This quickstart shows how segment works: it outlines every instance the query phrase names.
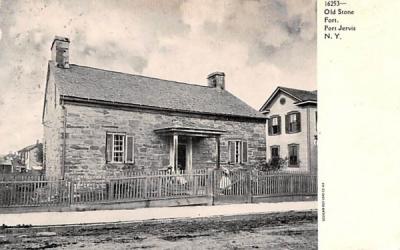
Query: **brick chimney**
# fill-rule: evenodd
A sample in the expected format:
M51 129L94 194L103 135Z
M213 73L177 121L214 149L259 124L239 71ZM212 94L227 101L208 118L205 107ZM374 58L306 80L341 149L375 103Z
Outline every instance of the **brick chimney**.
M207 78L208 82L208 86L211 87L223 90L225 89L225 74L222 72L216 72L209 74Z
M65 37L55 36L54 40L51 47L51 51L52 55L51 60L55 62L56 66L57 66L61 68L69 68L69 45L70 41L69 39Z

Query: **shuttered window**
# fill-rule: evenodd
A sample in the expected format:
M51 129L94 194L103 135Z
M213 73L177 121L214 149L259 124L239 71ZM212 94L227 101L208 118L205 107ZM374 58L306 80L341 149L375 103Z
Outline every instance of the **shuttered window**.
M290 144L288 145L289 157L289 167L299 167L299 145L297 144Z
M268 127L268 131L269 135L276 135L281 134L281 117L277 115L275 116L271 116L269 122L268 121L269 126Z
M125 135L119 134L114 134L113 139L113 158L112 156L113 162L122 163L124 160L124 149Z
M271 158L273 159L278 158L280 157L279 150L279 146L271 146Z
M248 162L248 145L247 141L235 140L231 140L233 141L228 141L228 145L229 159L228 163L232 164L243 163Z
M296 133L301 131L301 117L300 112L291 112L286 115L285 120L286 133Z
M106 133L106 162L115 163L134 163L134 140L133 136L128 136L124 133Z

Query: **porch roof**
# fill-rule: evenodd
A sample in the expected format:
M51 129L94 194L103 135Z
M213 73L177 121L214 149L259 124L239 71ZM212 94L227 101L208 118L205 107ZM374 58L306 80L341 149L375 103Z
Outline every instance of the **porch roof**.
M225 133L227 131L212 128L196 127L192 127L184 126L180 127L176 126L170 126L172 127L167 127L156 129L154 131L155 133L163 135L172 135L176 134L179 135L183 135L195 137L216 137L221 135Z

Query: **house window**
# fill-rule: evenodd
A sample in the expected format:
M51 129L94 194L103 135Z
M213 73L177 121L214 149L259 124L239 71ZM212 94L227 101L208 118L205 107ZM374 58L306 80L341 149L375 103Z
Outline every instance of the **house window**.
M133 136L128 136L124 133L106 133L106 162L117 163L134 163L134 140Z
M317 128L318 116L317 111L315 111L315 119L316 125L315 126L317 132Z
M300 112L291 112L286 115L286 132L289 133L296 133L301 131L301 125Z
M277 135L281 133L281 120L280 116L271 116L269 121L269 125L268 129L269 135Z
M125 135L115 134L113 136L113 150L112 161L117 162L123 162L124 157L124 147Z
M288 145L289 155L289 167L299 167L299 145L297 144L290 144Z
M279 146L271 146L271 159L278 159L280 157L279 150Z
M229 161L230 164L244 163L248 161L248 148L247 143L246 141L236 140L231 140L233 141L228 141Z

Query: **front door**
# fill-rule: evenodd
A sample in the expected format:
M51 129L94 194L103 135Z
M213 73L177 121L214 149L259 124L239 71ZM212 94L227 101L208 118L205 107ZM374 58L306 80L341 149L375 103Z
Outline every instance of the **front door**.
M186 144L178 144L178 165L177 169L180 171L185 171L186 169Z

